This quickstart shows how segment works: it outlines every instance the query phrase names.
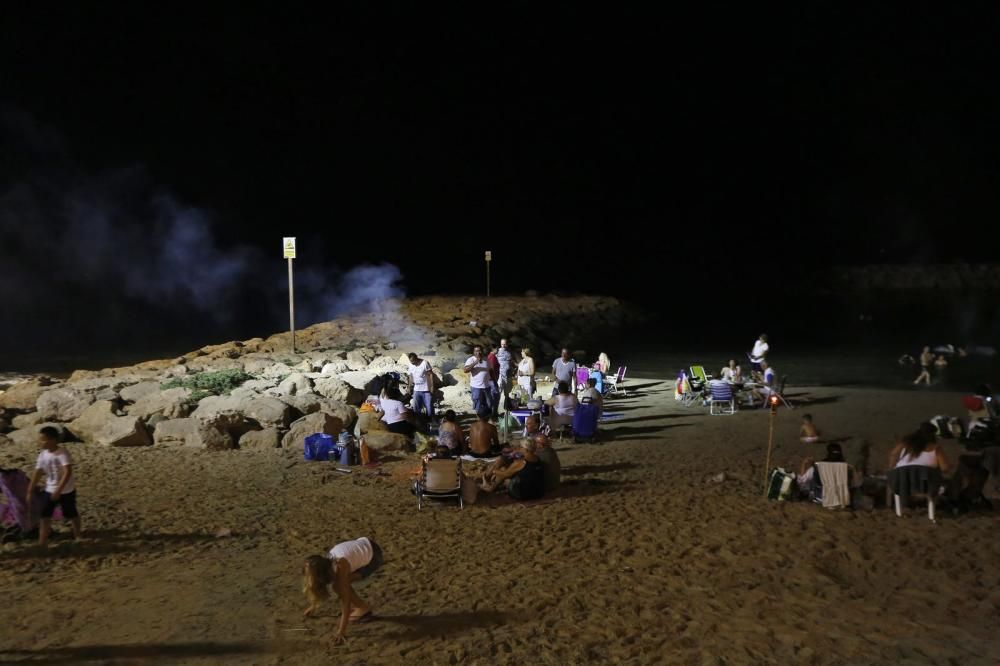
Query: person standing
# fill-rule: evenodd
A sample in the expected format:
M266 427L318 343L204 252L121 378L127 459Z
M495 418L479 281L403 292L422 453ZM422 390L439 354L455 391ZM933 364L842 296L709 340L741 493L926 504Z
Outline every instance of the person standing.
M433 403L433 386L434 380L432 370L429 362L421 358L415 353L411 352L408 356L410 364L408 370L412 392L412 409L415 414L424 413L429 421L434 418Z
M489 353L487 356L487 363L490 374L490 395L493 419L498 417L500 390L499 389L499 380L500 366L497 354L497 347L491 344Z
M521 353L522 357L517 369L518 385L524 395L524 401L531 399L534 395L536 388L534 377L536 369L530 348L524 348Z
M477 415L484 408L488 413L492 412L489 393L490 375L488 363L483 356L482 346L476 345L473 349L473 355L466 362L463 368L464 372L470 375L470 386L472 394L473 408Z
M555 382L557 386L561 383L565 382L574 394L576 390L576 372L577 366L575 360L571 359L568 348L562 348L560 357L553 362L552 368L555 378Z
M495 354L499 363L499 379L498 383L501 400L505 410L507 409L508 399L509 393L511 389L511 377L513 368L512 357L507 346L509 342L505 339L501 339L499 348Z
M768 336L762 333L754 344L753 348L750 354L751 367L754 372L761 372L761 363L764 361L769 350Z
M39 546L46 548L50 534L52 517L57 506L61 508L64 519L70 521L74 538L79 539L81 535L81 521L76 504L75 474L69 452L59 444L59 433L54 427L48 426L40 430L38 441L40 450L36 463L36 468L29 483L26 500L29 510L34 498L34 490L44 474L45 480L45 497L41 512L39 536Z

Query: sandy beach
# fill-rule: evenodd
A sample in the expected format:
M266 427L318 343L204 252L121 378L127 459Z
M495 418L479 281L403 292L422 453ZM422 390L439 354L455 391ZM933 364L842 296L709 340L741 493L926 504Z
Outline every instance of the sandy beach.
M368 534L383 544L387 564L358 591L375 606L376 620L351 627L347 643L331 652L340 663L781 663L862 664L875 663L992 664L1000 660L997 514L944 517L932 525L921 510L899 519L890 511L828 512L812 504L767 502L760 496L768 423L766 411L712 418L704 407L683 408L673 401L671 381L631 380L626 397L611 398L607 410L625 412L625 419L607 425L600 445L559 443L565 483L555 498L524 504L504 501L418 510L405 480L418 459L400 454L376 471L358 468L347 476L326 463L304 463L300 451L207 451L157 448L117 449L72 444L86 536L75 544L63 528L46 557L24 544L6 545L0 553L1 622L0 660L54 663L330 663L331 654L322 642L339 612L329 603L315 620L304 620L299 561L342 540ZM791 466L822 448L797 442L799 416L809 410L825 435L872 443L871 470L880 470L893 437L958 403L958 394L838 388L790 389L797 410L780 409L775 419L775 463ZM31 466L34 448L12 444L3 450L4 465Z

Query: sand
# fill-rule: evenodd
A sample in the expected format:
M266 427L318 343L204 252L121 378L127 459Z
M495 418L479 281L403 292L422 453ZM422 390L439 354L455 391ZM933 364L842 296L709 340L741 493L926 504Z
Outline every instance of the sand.
M213 452L150 448L123 451L70 444L78 464L78 487L87 536L78 543L59 537L45 557L26 545L6 545L0 553L0 661L33 660L49 663L331 663L602 663L744 664L773 663L858 664L881 663L992 664L1000 661L999 513L946 517L932 525L921 510L901 519L889 511L829 512L808 503L771 503L760 497L768 421L765 411L710 418L705 408L676 405L669 381L630 380L628 397L612 398L606 409L627 412L600 445L558 443L566 484L554 499L526 504L504 502L418 510L404 479L416 458L384 463L381 474L359 468L345 476L323 463L304 463L297 451ZM823 448L797 442L799 416L808 410L825 435L872 442L871 469L881 469L892 438L934 414L959 412L958 393L840 388L790 389L799 409L779 411L775 419L775 463L791 465ZM323 641L338 615L331 603L313 621L301 618L300 558L359 535L373 536L385 548L386 566L357 590L375 606L376 620L350 628L347 645L328 650ZM34 452L10 446L0 450L0 464L28 466Z

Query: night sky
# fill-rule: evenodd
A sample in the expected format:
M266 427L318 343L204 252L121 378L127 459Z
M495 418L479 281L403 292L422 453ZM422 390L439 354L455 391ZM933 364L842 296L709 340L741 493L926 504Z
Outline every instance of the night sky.
M772 14L718 5L650 14L608 6L603 13L585 14L572 3L540 10L537 3L482 6L474 12L422 3L339 3L322 15L303 7L153 9L151 5L52 5L29 16L6 7L0 22L0 178L0 194L43 181L49 187L0 221L5 236L27 224L45 230L55 214L44 209L62 189L100 190L101 205L122 207L114 227L138 231L110 254L114 261L148 263L158 248L134 246L150 226L150 197L165 196L186 210L197 210L218 253L245 258L252 267L211 308L236 312L220 327L247 335L270 332L281 320L269 310L249 331L247 307L261 296L280 303L283 268L279 246L282 235L299 237L301 266L339 275L357 264L389 262L399 268L406 293L475 293L483 291L483 249L494 251L494 287L501 292L586 290L657 302L679 274L738 281L761 270L793 276L841 263L995 260L994 234L1000 212L1000 89L997 85L997 10L900 3L851 10L827 1ZM93 268L94 277L47 279L49 261L87 263L74 253L34 255L24 237L1 250L4 301L33 289L34 305L9 306L19 316L2 341L11 345L39 326L39 298L49 313L93 311L122 324L133 317L137 295L119 298L121 275ZM160 316L188 310L171 293L156 303Z

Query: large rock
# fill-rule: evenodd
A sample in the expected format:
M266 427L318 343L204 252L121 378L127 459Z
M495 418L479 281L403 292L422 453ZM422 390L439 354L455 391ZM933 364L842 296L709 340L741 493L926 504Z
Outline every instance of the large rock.
M166 419L177 419L187 417L193 409L191 402L191 391L186 388L172 388L164 391L148 394L138 400L128 408L128 415L137 416L147 422L153 415L159 415Z
M57 388L44 392L38 399L36 406L41 417L45 420L64 422L72 421L80 416L94 401L94 396L88 392L71 388Z
M343 430L343 420L325 412L318 412L303 417L291 424L289 431L282 439L282 448L302 448L306 436L316 433L325 433L335 437Z
M23 414L13 417L11 424L14 429L22 429L41 424L45 420L37 411L26 414Z
M352 385L346 381L335 377L331 377L317 380L313 386L313 390L324 397L351 405L358 406L363 402L367 394L363 387L357 387Z
M402 364L398 363L396 359L388 356L381 356L376 358L367 365L367 370L379 374L383 374L387 372L394 371L404 373L408 365L408 361Z
M264 427L287 428L290 418L290 407L277 398L268 396L252 396L241 394L234 396L211 396L203 399L191 416L216 426L231 433L237 438L248 430L255 429L254 424Z
M122 388L119 393L121 399L127 402L132 403L136 402L145 397L152 394L158 394L161 390L161 386L159 382L155 381L146 381Z
M322 366L321 373L325 375L334 375L349 371L350 369L346 362L338 360L327 363Z
M45 427L55 427L59 432L59 441L66 441L70 439L70 435L65 428L64 424L51 422L46 422L7 433L7 437L15 444L22 445L36 444L41 429Z
M115 414L115 404L110 401L97 401L91 405L76 419L69 424L69 430L85 442L116 447L151 445L152 441L148 430L142 420L133 415L120 417Z
M363 349L347 352L346 362L350 370L356 371L365 369L372 360L373 360L374 356L369 350Z
M163 421L156 424L153 439L156 445L171 446L185 446L213 450L223 450L235 448L235 442L229 433L215 426L203 422L194 418L183 418Z
M4 435L0 434L0 448L13 444L13 440Z
M389 451L403 451L413 447L411 439L407 436L387 431L370 431L365 436L365 443L371 449L382 452Z
M276 428L268 428L258 431L249 431L239 438L239 448L245 450L272 450L281 447L281 432Z
M379 393L380 382L379 375L365 370L363 371L354 371L341 374L340 379L346 382L350 385L362 391L364 396L375 394Z
M362 435L372 431L380 431L387 430L387 426L379 417L377 413L367 411L358 413L357 421L354 430L355 437L359 437Z
M307 377L300 373L293 373L283 380L277 387L277 395L284 396L296 395L302 393L309 393L312 389L312 381Z
M278 399L288 405L293 410L293 418L297 418L303 415L306 415L320 411L327 400L321 396L314 393L304 393L299 395L289 396L278 396Z
M58 380L54 380L48 377L40 376L15 384L0 394L0 408L4 408L16 410L28 410L35 409L38 400L44 392L59 384Z
M449 386L463 386L468 387L470 384L471 375L467 373L461 368L456 368L447 372L447 377L449 378L444 379L444 383Z

